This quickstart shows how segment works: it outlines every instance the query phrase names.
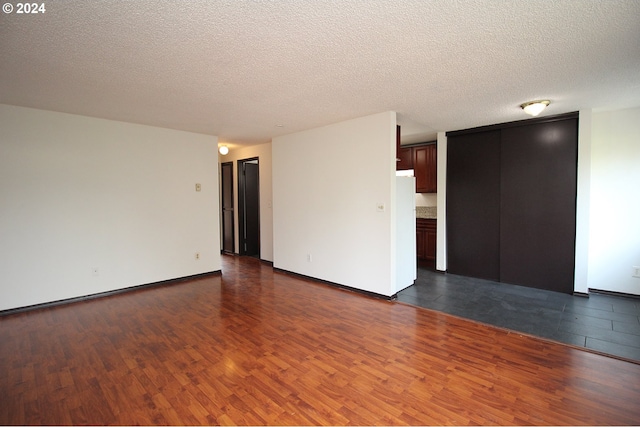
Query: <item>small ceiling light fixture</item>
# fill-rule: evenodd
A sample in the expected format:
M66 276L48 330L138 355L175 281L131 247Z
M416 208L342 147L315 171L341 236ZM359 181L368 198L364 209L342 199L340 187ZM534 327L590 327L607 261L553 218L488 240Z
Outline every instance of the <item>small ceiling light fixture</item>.
M524 103L519 106L528 114L534 117L538 115L550 104L550 100L540 100L534 101Z
M229 152L229 148L225 145L223 145L219 147L219 153L222 155L227 155Z

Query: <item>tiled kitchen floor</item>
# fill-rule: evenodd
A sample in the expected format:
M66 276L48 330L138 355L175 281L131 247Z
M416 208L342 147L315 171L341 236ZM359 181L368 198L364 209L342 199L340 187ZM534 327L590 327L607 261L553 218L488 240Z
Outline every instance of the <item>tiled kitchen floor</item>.
M414 285L398 293L398 301L431 309L516 331L582 347L640 362L640 299L606 295L591 292L588 298L548 291L437 272L420 268Z

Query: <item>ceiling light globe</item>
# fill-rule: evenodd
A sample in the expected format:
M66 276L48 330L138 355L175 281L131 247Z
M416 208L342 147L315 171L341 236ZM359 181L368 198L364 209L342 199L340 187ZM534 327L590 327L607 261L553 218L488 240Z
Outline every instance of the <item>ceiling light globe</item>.
M522 104L521 107L526 113L534 117L540 114L551 102L547 100L541 101L535 101Z
M219 153L222 155L227 155L229 152L229 148L225 145L219 147Z

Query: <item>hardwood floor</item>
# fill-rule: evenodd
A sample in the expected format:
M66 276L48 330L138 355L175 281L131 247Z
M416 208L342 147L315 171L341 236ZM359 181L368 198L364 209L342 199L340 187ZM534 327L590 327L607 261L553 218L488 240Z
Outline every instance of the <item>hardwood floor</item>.
M253 259L223 256L223 275L151 288L83 302L0 317L0 424L84 424L155 425L159 424L322 425L438 425L446 424L541 425L627 425L640 423L640 365L618 360L400 303L379 300L277 272Z

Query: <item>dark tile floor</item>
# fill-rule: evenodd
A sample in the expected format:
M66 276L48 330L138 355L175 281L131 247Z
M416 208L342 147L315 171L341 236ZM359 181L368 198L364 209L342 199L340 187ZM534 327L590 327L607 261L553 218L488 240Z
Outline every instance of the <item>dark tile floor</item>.
M415 284L398 293L398 301L435 310L516 331L582 347L640 362L640 299L606 295L591 292L588 297L577 296L437 272L426 269L419 269Z

